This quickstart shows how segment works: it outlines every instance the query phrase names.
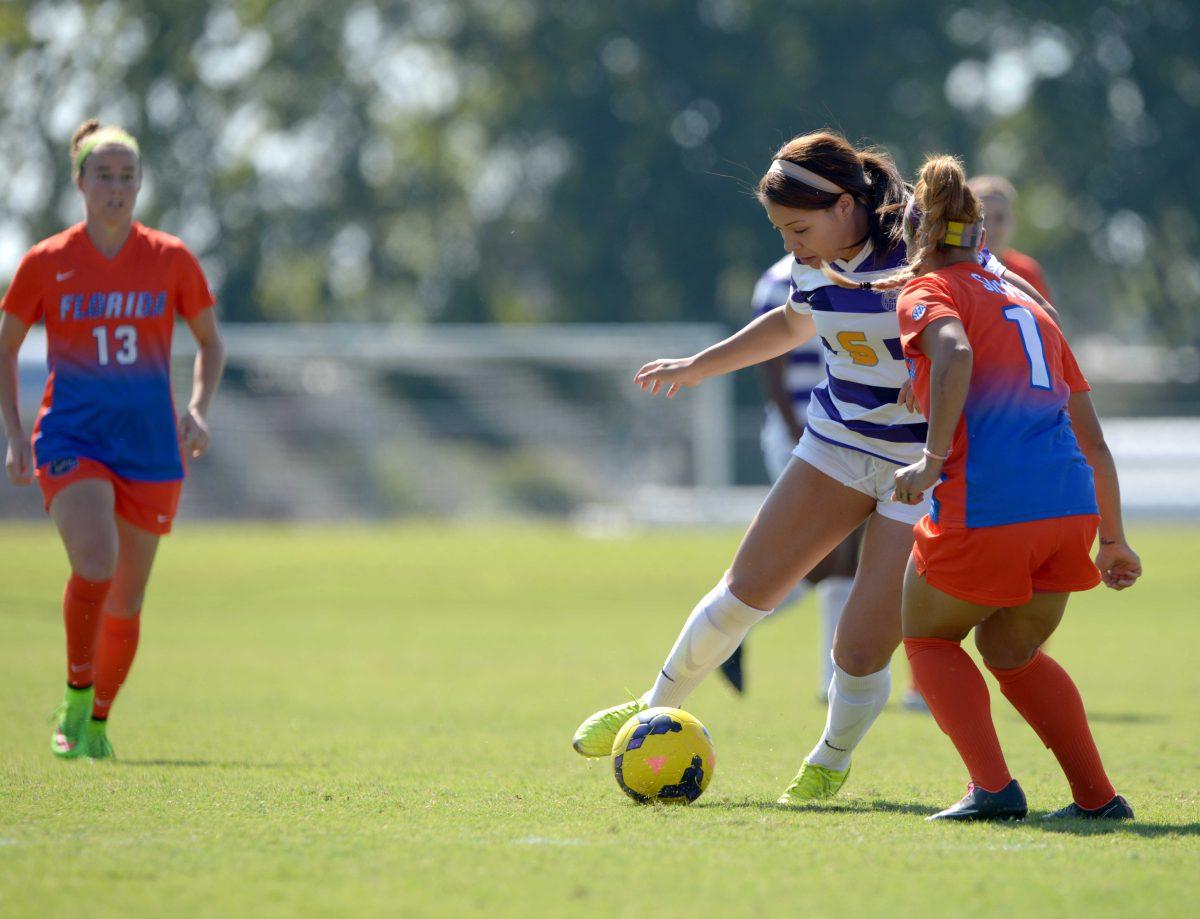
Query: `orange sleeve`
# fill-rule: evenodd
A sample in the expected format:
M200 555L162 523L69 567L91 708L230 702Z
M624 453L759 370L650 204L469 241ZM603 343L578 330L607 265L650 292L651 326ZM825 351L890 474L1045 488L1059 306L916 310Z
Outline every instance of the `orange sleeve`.
M1059 333L1061 344L1061 373L1071 392L1086 392L1091 391L1091 386L1082 372L1072 351L1065 338Z
M15 316L28 326L32 326L44 315L46 304L45 294L47 287L43 282L43 271L33 253L29 252L22 259L0 305L0 309Z
M1033 287L1049 302L1053 302L1052 296L1044 272L1039 263L1031 259L1033 270L1030 274L1034 275L1028 279Z
M916 357L923 354L915 342L928 324L937 319L948 317L962 319L953 301L949 286L944 279L933 276L923 276L908 283L904 288L897 305L901 341L905 355L909 357Z
M214 305L215 301L198 260L187 248L181 246L177 253L176 272L176 295L177 313L185 319L193 317L205 309Z

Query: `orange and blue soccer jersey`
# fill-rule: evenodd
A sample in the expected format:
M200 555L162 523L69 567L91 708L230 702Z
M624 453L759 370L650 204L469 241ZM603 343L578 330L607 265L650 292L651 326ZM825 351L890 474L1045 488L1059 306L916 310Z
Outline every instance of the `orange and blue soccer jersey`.
M135 222L124 246L111 261L100 254L81 223L34 246L23 259L0 306L28 325L44 319L47 334L49 375L33 438L38 467L85 457L98 461L124 479L166 482L184 477L169 375L171 344L176 317L191 318L215 302L197 261L180 240Z
M940 482L934 490L930 519L941 527L985 527L1065 516L1098 514L1093 474L1077 443L1066 408L1070 394L1090 389L1056 323L1020 291L973 263L957 263L916 279L905 286L897 307L904 352L909 359L915 394L924 413L929 413L929 362L914 341L928 324L946 316L961 320L973 352L973 368L966 402Z

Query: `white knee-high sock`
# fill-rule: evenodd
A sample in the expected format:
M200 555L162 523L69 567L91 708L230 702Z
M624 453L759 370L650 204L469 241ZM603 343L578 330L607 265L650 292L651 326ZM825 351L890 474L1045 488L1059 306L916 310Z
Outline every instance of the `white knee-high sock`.
M838 771L844 770L849 766L852 752L863 738L887 702L890 692L890 672L888 667L869 675L860 677L849 674L834 663L834 675L830 685L827 722L822 738L807 758L808 762Z
M833 675L832 651L835 632L843 610L850 594L854 581L853 577L833 576L824 579L817 584L816 591L819 606L820 624L819 666L819 690L822 695L827 695Z
M652 688L643 698L649 706L679 707L708 674L726 660L741 643L752 626L772 612L749 607L733 595L723 575L721 581L693 609Z

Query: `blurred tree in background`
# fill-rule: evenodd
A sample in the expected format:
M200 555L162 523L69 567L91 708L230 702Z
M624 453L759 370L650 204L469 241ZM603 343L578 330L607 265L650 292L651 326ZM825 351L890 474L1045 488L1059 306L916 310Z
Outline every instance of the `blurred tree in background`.
M1200 10L1179 0L952 4L882 0L853 4L743 0L662 0L605 4L584 0L384 0L339 5L313 0L216 0L210 1L0 2L0 161L8 178L0 221L0 277L8 277L25 247L80 217L65 150L73 127L90 114L122 123L141 137L147 172L141 219L180 235L203 256L228 320L524 321L742 319L752 280L781 250L749 190L777 146L794 134L828 125L889 148L909 175L928 151L959 152L972 170L1008 174L1021 192L1022 227L1016 243L1045 262L1071 327L1175 344L1200 343L1200 166L1190 147L1200 133Z

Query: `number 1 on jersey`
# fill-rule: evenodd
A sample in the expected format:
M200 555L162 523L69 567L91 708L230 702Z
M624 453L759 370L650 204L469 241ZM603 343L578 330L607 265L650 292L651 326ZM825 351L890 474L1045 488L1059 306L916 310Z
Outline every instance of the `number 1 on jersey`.
M114 355L117 363L123 365L133 364L138 358L137 343L137 332L136 327L129 325L120 325L113 330L113 335L120 343L121 347ZM97 341L98 365L103 366L109 365L109 353L107 328L103 326L96 326L91 330Z
M1005 308L1003 312L1007 321L1014 322L1018 327L1027 359L1030 365L1030 385L1034 388L1048 390L1052 389L1049 370L1045 356L1043 344L1035 315L1028 308L1014 304Z

